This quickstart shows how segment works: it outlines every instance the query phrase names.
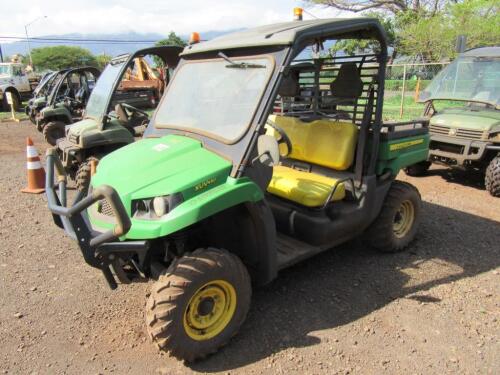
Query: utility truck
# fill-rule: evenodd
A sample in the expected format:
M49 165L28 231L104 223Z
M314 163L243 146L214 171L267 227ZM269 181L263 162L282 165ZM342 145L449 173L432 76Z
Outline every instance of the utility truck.
M8 62L4 63L0 63L0 102L4 111L10 111L10 106L7 101L7 92L11 92L13 107L15 111L19 110L22 101L29 99L32 95L33 89L32 85L34 84L27 73L23 64L18 62Z
M161 349L180 359L192 361L213 353L237 333L249 310L252 288L269 283L277 277L280 270L356 237L364 237L368 245L383 252L398 252L409 246L416 236L422 212L420 195L414 186L395 179L401 169L427 159L429 138L426 120L383 124L382 113L387 44L384 29L376 19L359 17L350 19L321 19L274 24L237 32L185 47L173 77L147 129L145 138L122 148L102 158L92 179L88 194L79 194L73 204L68 204L64 169L55 151L50 149L47 155L47 200L56 223L75 240L88 264L101 270L110 287L147 279L154 280L146 306L146 325L150 338ZM377 44L376 50L353 56L328 54L328 46L344 38L370 40ZM282 112L277 103L287 102Z

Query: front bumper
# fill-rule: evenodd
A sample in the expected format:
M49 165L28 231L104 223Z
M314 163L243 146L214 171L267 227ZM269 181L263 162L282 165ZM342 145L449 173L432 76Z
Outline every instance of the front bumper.
M496 149L500 150L500 147L494 145L490 142L484 141L461 139L447 136L431 134L431 138L429 148L429 161L434 162L447 164L448 165L463 166L469 162L474 162L482 160L486 150L492 149Z
M46 182L46 194L49 209L52 213L55 223L77 242L86 263L93 267L100 269L109 285L114 290L117 286L115 276L123 283L131 282L122 267L122 261L130 260L133 256L137 256L139 260L143 260L150 244L146 241L119 241L120 237L126 234L130 230L131 221L117 193L111 186L103 185L94 189L88 196L84 197L82 193L78 193L71 207L67 207L67 191L66 187L67 179L65 170L54 148L47 150L46 161L47 165ZM86 211L90 206L102 199L106 200L111 207L116 218L116 223L113 229L102 233L94 231L89 224ZM56 184L55 177L57 177L58 190L56 193Z

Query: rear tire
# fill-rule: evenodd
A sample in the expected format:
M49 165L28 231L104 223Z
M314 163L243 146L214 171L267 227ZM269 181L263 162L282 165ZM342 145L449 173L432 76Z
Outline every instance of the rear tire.
M97 161L98 163L99 159L93 156L87 158L84 162L80 164L76 173L75 179L76 185L77 190L82 192L87 193L90 184L91 176L91 165L92 161Z
M378 216L368 229L366 235L369 245L382 252L393 253L401 251L408 246L415 236L417 231L420 220L421 204L421 198L417 189L412 185L408 183L396 180L392 184L386 197L381 210Z
M154 343L162 350L169 352L172 356L190 362L215 352L229 341L237 332L245 319L250 306L251 294L250 278L246 268L238 257L228 251L212 248L200 249L175 260L154 285L146 305L146 320L148 333Z
M485 188L492 196L496 197L500 197L500 155L499 155L492 159L487 168L485 174Z
M65 128L66 124L61 121L52 121L44 125L42 131L44 138L50 145L55 146L58 139L65 137Z
M431 165L431 162L425 161L423 161L409 166L404 169L404 170L407 175L415 177L424 176L427 172Z

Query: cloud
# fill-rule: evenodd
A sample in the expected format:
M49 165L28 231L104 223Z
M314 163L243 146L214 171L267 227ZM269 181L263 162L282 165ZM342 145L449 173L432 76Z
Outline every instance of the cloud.
M191 0L175 1L142 0L137 2L112 0L99 1L95 0L46 0L42 3L38 0L25 0L21 1L3 1L0 17L0 36L24 36L24 25L42 15L48 15L47 19L40 19L29 26L29 36L75 33L113 33L133 31L140 33L154 32L166 35L170 30L180 34L188 34L192 31L227 30L291 20L293 7L302 5L303 1L291 0ZM340 13L330 8L316 6L307 8L312 13L321 18L336 17ZM306 14L305 19L312 17Z

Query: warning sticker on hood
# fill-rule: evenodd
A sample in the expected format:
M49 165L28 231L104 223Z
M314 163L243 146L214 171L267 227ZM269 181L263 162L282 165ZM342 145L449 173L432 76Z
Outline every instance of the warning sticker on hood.
M153 147L153 151L154 150L158 152L164 151L165 150L169 148L170 148L170 146L166 144L160 143L156 145Z

